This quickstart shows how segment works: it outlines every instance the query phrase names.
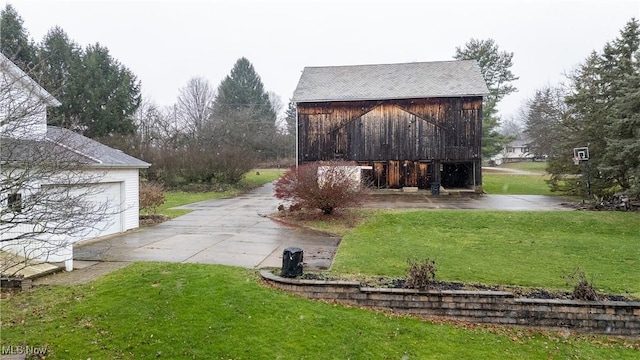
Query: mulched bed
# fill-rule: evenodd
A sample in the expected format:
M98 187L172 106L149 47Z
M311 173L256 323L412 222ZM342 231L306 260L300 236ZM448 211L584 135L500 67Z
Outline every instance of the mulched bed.
M518 298L553 299L576 300L571 291L551 290L540 288L528 288L515 286L501 285L467 284L460 282L434 281L428 290L456 290L479 291L501 291L513 293ZM380 278L360 280L361 284L366 287L389 288L407 288L405 279L397 278L390 278L378 277ZM331 277L322 273L305 272L299 279L316 280L346 280L335 277ZM637 301L621 295L598 293L598 301L623 301L628 302L633 301Z
M170 220L170 218L164 215L158 214L154 214L156 215L140 215L139 218L140 225L153 225L164 222Z
M578 210L593 211L640 211L640 197L631 197L624 195L612 195L601 198L597 201L589 201L562 203L562 205L571 208Z

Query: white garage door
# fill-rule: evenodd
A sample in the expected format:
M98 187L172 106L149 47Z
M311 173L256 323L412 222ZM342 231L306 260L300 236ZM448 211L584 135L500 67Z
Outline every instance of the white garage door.
M90 238L95 237L104 236L121 232L123 228L122 214L122 198L122 183L118 182L113 183L108 183L100 184L97 193L95 196L97 204L107 204L105 219L96 225L94 231L90 236Z
M82 202L86 201L91 204L86 206L87 210L92 211L83 219L79 219L78 230L82 233L81 238L75 238L71 241L79 241L118 233L123 231L123 225L122 182L113 182L109 183L103 183L80 186L67 187L59 185L44 185L43 189L47 188L51 190L51 196L61 196L65 202L73 202L75 198Z

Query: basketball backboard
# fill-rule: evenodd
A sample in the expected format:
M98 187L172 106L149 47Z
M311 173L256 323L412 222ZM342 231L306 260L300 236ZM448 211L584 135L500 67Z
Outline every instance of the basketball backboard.
M577 147L579 148L574 148L574 160L582 161L586 161L589 160L589 151L588 147Z

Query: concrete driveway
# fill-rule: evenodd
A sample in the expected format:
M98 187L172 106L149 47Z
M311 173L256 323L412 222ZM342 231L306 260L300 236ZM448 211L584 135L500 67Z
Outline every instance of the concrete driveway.
M252 268L257 267L282 267L282 251L288 247L298 247L304 249L305 269L328 269L341 239L324 233L283 225L264 216L277 211L279 201L273 197L273 184L269 184L237 197L204 201L180 207L194 210L190 213L163 223L102 240L77 245L74 249L74 260L117 261L121 262L140 261L153 261L222 264Z
M193 210L193 212L164 223L105 239L77 245L74 250L74 260L123 262L140 261L154 261L219 264L247 267L281 267L283 250L288 247L298 247L304 250L305 269L326 269L330 267L341 239L324 233L284 225L270 219L265 216L276 211L279 201L273 197L273 184L268 184L238 197L205 201L181 207ZM429 193L376 192L372 200L365 206L375 208L532 210L566 210L561 204L564 199L546 196L497 195L473 196L429 196Z

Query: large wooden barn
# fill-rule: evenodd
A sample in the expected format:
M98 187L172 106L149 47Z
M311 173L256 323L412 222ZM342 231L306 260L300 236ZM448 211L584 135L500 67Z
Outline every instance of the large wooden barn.
M319 67L308 67L304 69L292 100L297 104L297 163L338 160L348 161L363 167L371 185L380 188L417 187L421 189L458 188L482 190L481 157L482 115L482 99L488 92L479 67L475 60L395 64Z

